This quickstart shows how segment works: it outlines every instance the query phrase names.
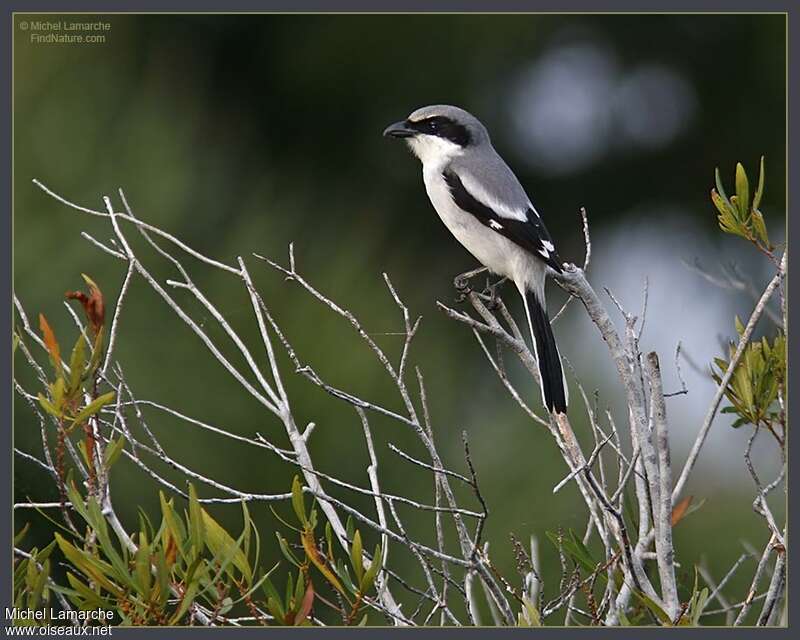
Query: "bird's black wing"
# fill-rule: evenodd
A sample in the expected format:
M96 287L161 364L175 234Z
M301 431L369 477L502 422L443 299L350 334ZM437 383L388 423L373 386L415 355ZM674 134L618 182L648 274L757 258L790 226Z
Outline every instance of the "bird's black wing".
M445 169L442 174L456 205L464 211L474 216L484 225L491 230L502 235L543 261L555 271L561 273L560 259L556 251L551 237L539 215L532 207L527 208L526 220L511 218L498 213L494 209L475 198L465 187L459 176L451 170Z

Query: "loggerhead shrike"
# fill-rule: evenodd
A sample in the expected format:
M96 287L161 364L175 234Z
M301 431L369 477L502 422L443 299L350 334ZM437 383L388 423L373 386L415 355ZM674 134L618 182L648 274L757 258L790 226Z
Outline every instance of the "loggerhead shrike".
M568 395L559 353L554 338L545 306L545 280L548 270L561 273L558 255L543 221L514 174L492 146L487 129L477 118L460 108L447 105L437 105L419 108L405 119L386 128L382 135L405 139L412 151L422 161L424 185L434 208L446 226L459 242L489 270L514 282L523 299L541 379L541 389L545 405L550 412L566 413Z

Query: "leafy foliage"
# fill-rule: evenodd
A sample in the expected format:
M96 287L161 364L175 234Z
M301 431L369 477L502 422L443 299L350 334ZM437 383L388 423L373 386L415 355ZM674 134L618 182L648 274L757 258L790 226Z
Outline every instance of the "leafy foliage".
M325 598L325 605L337 609L345 624L354 624L365 598L369 597L382 564L379 545L365 569L359 530L354 531L349 550L349 569L336 553L329 524L326 528L325 550L319 549L314 533L318 518L315 508L306 513L299 477L294 479L292 502L301 525L296 545L277 533L280 548L292 568L287 574L286 588L280 593L270 577L282 563L265 570L259 565L261 538L245 502L241 503L243 527L235 539L203 508L193 487L189 487L188 507L181 513L172 499L160 492L161 521L156 527L141 513L138 532L131 537L110 524L93 495L82 496L73 482L68 484L68 498L86 527L80 536L69 531L55 532L53 541L43 550L34 549L16 565L14 584L15 604L33 609L49 599L52 590L63 595L72 606L84 610L111 610L123 625L168 625L191 624L203 616L217 623L225 623L232 615L247 616L252 623L303 626L313 625L313 608L322 602L314 582L339 594L345 606L334 605ZM66 584L56 584L51 577L50 555L57 548L66 567ZM366 615L360 616L359 624L366 623Z
M737 162L735 184L736 194L728 198L722 184L718 168L715 172L716 189L711 189L711 198L718 211L718 221L721 229L725 232L742 237L752 242L765 251L771 251L773 247L769 239L763 216L759 209L764 191L764 156L761 157L758 184L751 202L749 180L742 164Z
M291 549L287 539L276 533L283 556L300 571L292 598L291 573L288 578L286 597L282 604L272 583L267 578L267 587L271 589L267 605L274 618L287 624L297 624L298 616L308 614L304 609L305 599L314 591L308 574L312 565L334 590L337 598L343 603L339 610L346 625L354 623L366 597L373 588L381 566L382 550L378 544L365 569L363 546L360 532L352 528L352 520L348 520L347 531L350 542L347 565L342 558L336 558L333 532L329 522L325 525L324 550L318 545L315 533L318 522L317 510L313 508L307 513L299 478L295 476L292 488L292 507L302 527L298 532L305 558L301 560ZM358 624L366 623L365 614ZM301 589L301 578L306 586Z
M771 341L766 337L748 344L725 390L725 396L731 406L723 407L722 412L737 415L732 427L737 428L745 424L760 425L767 425L780 419L780 413L776 408L778 393L786 378L786 338L780 331ZM715 358L716 371L711 372L713 378L719 385L730 361L723 358ZM732 341L729 345L729 357L732 358L737 346ZM736 320L737 333L741 336L744 329L738 318Z
M774 427L778 424L785 429L785 414L782 408L776 408L776 401L785 395L786 369L786 341L785 328L770 339L766 337L748 343L725 389L725 396L730 404L721 411L737 416L732 425L735 429L746 424L768 428L783 447L783 436L779 435ZM773 252L774 247L770 241L759 207L764 193L764 159L762 155L758 183L751 202L748 177L741 163L736 164L736 195L728 199L723 188L718 169L715 174L716 188L711 190L711 197L718 211L719 224L723 231L742 237L750 241L776 265L778 261ZM737 350L737 343L729 342L729 359L715 357L712 369L712 377L719 386ZM735 317L736 331L741 340L745 329L740 319Z
M23 558L15 565L13 579L13 591L14 595L13 606L23 610L29 610L33 611L43 609L49 612L51 601L52 591L49 584L49 578L51 570L51 563L50 556L56 544L54 540L44 548L40 550L36 548L31 549L29 557ZM19 545L28 532L29 526L25 525L15 537L14 544ZM32 624L32 620L19 620L23 624Z
M95 443L92 426L99 427L98 414L116 398L114 392L98 392L104 345L105 304L100 286L84 274L90 292L67 292L84 307L89 335L79 335L65 364L60 343L44 315L39 316L40 331L54 374L38 397L40 406L56 421L59 439L56 464L61 492L61 508L67 528L52 520L60 529L44 549L33 548L15 562L14 605L24 609L49 608L54 595L61 602L82 610L111 610L124 625L243 624L310 626L319 623L321 608L333 611L344 625L367 624L366 607L376 603L376 582L383 568L384 550L377 544L372 554L365 552L364 538L349 518L344 531L334 531L330 522L322 522L313 501L309 507L300 478L295 476L289 497L295 523L273 513L293 534L274 532L283 560L266 570L261 563L261 538L245 502L241 503L243 525L239 535L231 535L203 506L191 484L185 509L178 509L175 499L160 492L160 521L156 527L142 511L135 534L126 532L101 497L109 472L127 445L123 437ZM541 587L535 597L522 570L523 590L520 594L487 561L487 565L519 605L506 619L523 627L542 626L549 616L582 597L580 613L593 625L602 625L625 581L630 579L630 541L621 534L598 555L573 531L546 534L557 548L563 569L558 595L545 605ZM749 424L770 428L777 422L786 427L781 402L786 380L786 334L779 332L774 337L747 344L723 392L730 403L722 412L737 414L733 427ZM680 596L662 607L652 589L636 584L629 604L617 613L620 625L699 626L709 597L709 587L700 587L696 570L693 586L685 573L676 584ZM712 196L722 231L746 238L776 262L760 209L764 186L764 166L762 158L759 182L751 200L749 180L741 164L736 165L736 196L726 197L718 172ZM86 439L78 444L90 473L84 496L63 468L64 441L80 426ZM671 509L672 528L704 503L687 496ZM615 515L622 533L626 521L631 531L638 529L636 510L627 506ZM720 385L731 360L716 358L713 379ZM14 541L17 548L28 530L25 526ZM744 327L736 317L736 332L744 338ZM19 333L13 334L13 350L21 343ZM75 526L69 512L81 517L80 527ZM66 568L63 576L52 573L54 566ZM285 568L285 581L275 574ZM738 347L731 342L730 359ZM493 606L487 590L487 605Z
M97 490L98 463L95 459L97 449L93 430L89 422L107 405L114 401L116 393L112 391L100 394L98 388L100 369L104 348L104 326L105 318L103 293L97 285L88 275L82 274L90 289L89 295L82 292L67 292L66 299L78 299L84 308L91 336L80 333L71 351L68 369L62 359L62 350L54 331L43 314L39 314L39 324L43 340L53 371L54 379L46 384L46 393L38 392L38 402L46 413L53 417L57 425L56 470L58 475L62 509L66 513L64 507L66 491L65 486L64 450L66 441L77 428L83 429L85 438L77 444L89 471L89 485L92 492ZM122 439L111 442L110 453L121 452ZM98 464L108 464L107 458ZM91 350L87 355L87 341ZM70 521L69 516L65 514L65 520Z

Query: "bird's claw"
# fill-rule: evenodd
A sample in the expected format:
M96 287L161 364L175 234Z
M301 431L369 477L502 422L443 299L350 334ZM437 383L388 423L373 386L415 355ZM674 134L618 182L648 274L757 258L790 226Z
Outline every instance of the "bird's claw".
M487 285L481 295L488 297L486 305L489 310L493 311L499 308L500 298L498 294L498 289L504 284L507 279L505 277L490 285L487 278Z
M456 302L459 303L463 302L472 291L470 284L470 279L488 270L485 266L477 269L465 272L458 275L454 278L453 283L454 287L458 293L456 297Z
M469 285L469 280L464 274L460 274L454 278L453 283L455 289L460 293L468 293L471 291L471 287Z
M469 280L458 277L454 281L454 286L458 294L455 297L455 303L459 304L464 302L472 291L472 289L469 285Z

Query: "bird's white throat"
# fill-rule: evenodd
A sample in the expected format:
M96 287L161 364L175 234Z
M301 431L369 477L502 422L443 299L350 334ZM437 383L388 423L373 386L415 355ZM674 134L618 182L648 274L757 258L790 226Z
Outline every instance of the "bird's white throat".
M427 170L431 169L438 170L442 168L453 158L463 153L463 148L451 141L437 136L422 134L408 139L407 141L412 151L421 161Z

